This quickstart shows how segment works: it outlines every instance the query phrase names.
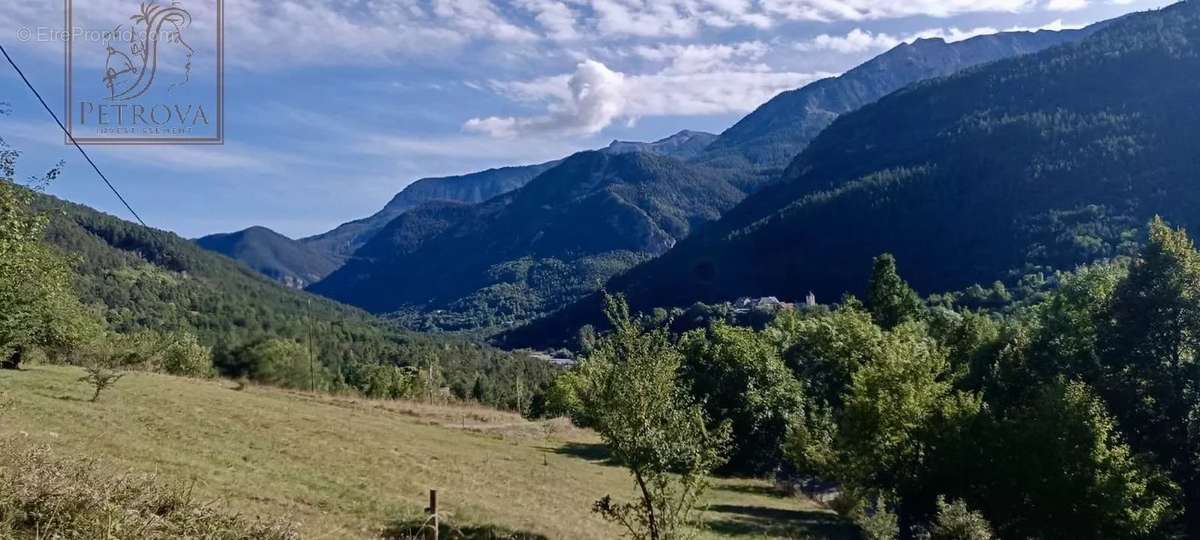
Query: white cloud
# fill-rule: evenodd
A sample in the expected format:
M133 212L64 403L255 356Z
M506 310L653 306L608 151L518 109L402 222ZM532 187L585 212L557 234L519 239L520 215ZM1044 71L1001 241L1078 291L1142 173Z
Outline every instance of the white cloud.
M1015 26L1004 30L1009 32L1024 31L1029 31L1034 32L1044 30L1053 31L1076 30L1089 26L1086 24L1070 23L1066 23L1061 19L1057 19L1049 23L1036 27L1029 27Z
M547 33L548 38L560 41L569 41L579 39L581 36L576 26L577 13L566 3L555 0L518 0L518 5L534 14L535 19Z
M1037 0L762 0L763 9L768 14L794 20L823 21L849 20L854 21L897 18L917 16L948 17L965 13L994 12L1018 12L1030 9Z
M647 116L705 115L750 111L778 93L830 75L826 73L771 72L760 64L738 68L735 60L761 56L760 45L747 44L742 47L714 47L687 52L656 73L640 75L627 75L612 70L602 63L592 60L580 63L574 74L505 83L493 83L493 87L517 101L548 103L545 114L527 117L492 117L471 119L463 126L466 130L503 138L551 133L578 136L595 134L620 119L632 122ZM650 60L666 60L673 49L644 48L637 53Z
M705 72L734 69L736 65L746 69L749 62L755 62L762 58L769 50L767 45L759 41L751 41L729 44L691 44L687 45L663 44L652 46L638 46L633 49L633 53L640 58L656 62L665 62L669 64L664 72L677 74ZM765 71L765 65L759 68Z
M843 36L835 36L827 34L822 34L808 41L797 44L796 48L803 51L822 50L830 50L842 53L856 53L875 50L885 50L897 46L903 40L885 33L873 33L867 30L855 28Z
M606 127L626 109L625 76L611 70L602 63L589 60L579 64L575 73L568 80L569 99L559 101L550 107L546 115L522 118L514 117L492 117L471 119L463 127L469 131L485 133L495 137L512 137L520 134L537 133L560 133L568 135L580 135L594 133Z
M844 35L835 35L823 34L795 45L796 49L802 51L828 50L847 54L886 50L903 43L911 43L919 39L941 39L949 43L966 40L977 36L994 34L1002 31L1007 32L1037 31L1042 30L1059 31L1083 28L1084 24L1067 24L1060 18L1049 23L1036 27L1026 27L1016 26L1002 30L991 27L979 27L963 29L956 27L931 28L901 37L894 36L886 33L876 33L858 28L853 29Z
M978 27L965 29L961 29L957 27L950 27L946 28L933 28L917 32L905 39L906 42L910 42L920 39L941 39L949 43L961 41L975 37L999 33L999 29L991 27Z
M304 65L358 65L387 62L459 49L473 43L531 43L546 37L534 28L526 27L507 4L489 0L240 0L225 3L226 60L229 64L247 69L262 70ZM91 0L76 3L77 24L106 29L120 23L128 24L128 19L138 8L138 0ZM62 6L53 2L22 2L0 13L0 28L61 27ZM203 3L194 2L187 5L196 17L195 25L202 26L215 18ZM558 35L565 31L561 20L556 22L553 14L535 19L542 24L559 24L551 34ZM555 4L555 0L529 0L534 3Z
M1089 4L1088 0L1048 0L1044 8L1050 11L1075 11L1085 9Z

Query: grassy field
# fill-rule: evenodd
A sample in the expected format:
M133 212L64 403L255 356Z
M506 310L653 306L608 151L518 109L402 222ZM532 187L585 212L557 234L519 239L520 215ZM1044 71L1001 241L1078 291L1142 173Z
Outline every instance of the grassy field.
M148 374L130 374L95 403L88 402L91 388L78 381L83 371L65 367L33 366L21 372L0 372L0 398L13 401L13 408L0 418L0 437L47 445L62 455L92 457L115 471L153 472L168 480L193 483L196 492L249 516L283 516L299 522L305 538L377 538L389 527L419 518L430 488L438 489L441 509L459 526L489 527L555 538L614 538L619 532L590 513L591 502L606 494L632 495L631 479L623 469L605 463L603 448L594 435L562 421L529 422L516 415L487 409L348 399L253 387L239 389L230 381L200 381ZM765 481L721 479L711 494L705 537L847 537L847 530L830 514L806 499L777 496Z

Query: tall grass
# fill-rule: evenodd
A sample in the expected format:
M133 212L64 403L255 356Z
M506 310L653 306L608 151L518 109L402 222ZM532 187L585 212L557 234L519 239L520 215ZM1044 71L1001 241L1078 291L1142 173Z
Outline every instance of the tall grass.
M289 540L299 538L291 524L246 518L226 511L214 504L197 501L188 486L160 482L151 475L108 475L90 461L65 459L54 456L46 447L25 445L12 441L0 441L0 538L11 539L111 540L136 539L158 540L179 539L230 540Z

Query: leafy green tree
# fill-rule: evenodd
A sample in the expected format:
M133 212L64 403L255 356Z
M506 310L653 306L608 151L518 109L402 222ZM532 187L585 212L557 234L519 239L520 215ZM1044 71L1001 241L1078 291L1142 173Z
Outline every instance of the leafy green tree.
M419 370L414 367L401 367L383 364L377 364L363 367L366 374L366 380L362 391L367 397L375 399L415 399L427 396L425 378Z
M884 331L873 323L870 314L861 309L861 305L851 300L831 311L805 315L792 310L786 311L774 320L765 331L766 337L782 350L785 362L799 380L804 382L807 397L811 403L840 408L846 391L850 385L853 374L878 353L885 340Z
M682 373L692 395L703 404L709 418L714 421L729 421L733 430L733 446L728 467L738 472L753 473L770 472L778 466L782 457L781 452L789 424L803 412L803 388L784 363L777 348L762 335L748 328L740 328L718 323L709 329L690 332L681 338L680 347L686 357Z
M1134 456L1132 449L1123 441L1115 420L1092 389L1080 382L1067 383L1060 380L1042 387L1031 400L1000 421L990 434L995 446L989 447L990 486L971 494L991 518L1001 536L1007 538L1049 537L1056 538L1155 538L1164 533L1161 528L1173 515L1175 487L1166 476Z
M702 408L680 383L680 373L684 358L671 342L664 327L646 331L631 318L627 302L622 297L608 297L607 314L613 329L611 334L599 340L590 355L582 361L579 372L583 380L577 389L581 405L617 461L629 469L635 480L640 497L637 501L619 502L606 495L593 508L605 518L621 525L635 538L658 540L686 537L694 523L701 498L707 489L709 472L723 463L729 436L728 425L710 429Z
M960 461L956 459L943 459L941 455L961 445L960 426L969 425L982 409L980 397L954 390L946 348L928 335L922 323L906 323L889 332L882 332L874 343L864 345L840 401L818 409L793 425L786 452L801 470L838 483L870 500L894 499L902 534L908 535L918 520L931 510L933 499L929 482L935 468Z
M0 367L16 369L33 346L56 352L74 348L99 332L100 323L79 301L72 284L71 266L68 259L44 242L47 218L32 209L33 192L12 182L14 156L0 138L0 230L0 313ZM52 172L49 177L57 176L57 172Z
M1104 371L1099 339L1107 332L1115 291L1128 275L1128 269L1122 264L1107 263L1081 267L1073 272L1058 275L1060 286L1044 301L1034 307L1031 319L1035 325L1033 341L1029 348L1031 368L1042 382L1049 382L1058 375L1099 385Z
M327 376L323 370L310 364L309 352L303 344L293 340L272 338L246 345L234 351L223 360L223 365L219 366L224 374L233 377L246 377L257 383L298 389L310 388L315 374L318 388L323 388Z
M1156 218L1150 223L1148 242L1131 264L1128 275L1114 290L1108 326L1101 327L1100 343L1103 357L1103 381L1098 385L1118 416L1131 444L1140 451L1148 451L1182 483L1187 501L1185 519L1189 534L1200 535L1200 463L1195 452L1198 442L1195 433L1189 431L1189 422L1197 408L1197 394L1200 390L1200 296L1200 257L1184 230L1172 230L1162 219Z
M884 254L875 258L872 272L868 287L867 304L875 322L885 329L891 329L905 322L919 319L924 309L919 295L898 274L896 260L891 254Z

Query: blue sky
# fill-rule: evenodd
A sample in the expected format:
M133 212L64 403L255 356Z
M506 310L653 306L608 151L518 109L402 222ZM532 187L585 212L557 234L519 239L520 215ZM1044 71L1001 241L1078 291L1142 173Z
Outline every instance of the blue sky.
M1170 3L1154 0L226 0L226 142L225 146L91 147L87 149L149 225L192 237L262 224L294 238L314 234L376 211L404 186L421 177L465 173L490 167L548 161L578 150L603 146L613 139L654 140L686 128L719 132L774 94L846 70L900 42L922 36L953 40L1010 29L1069 28ZM130 218L72 148L65 147L57 128L6 65L0 77L0 101L9 102L14 114L0 121L0 135L23 152L21 175L32 176L65 159L67 172L49 189L55 195ZM57 0L29 0L0 11L0 37L52 105L63 103L62 42L20 41L20 28L62 27L62 3ZM137 8L138 0L87 0L88 12L116 17Z

